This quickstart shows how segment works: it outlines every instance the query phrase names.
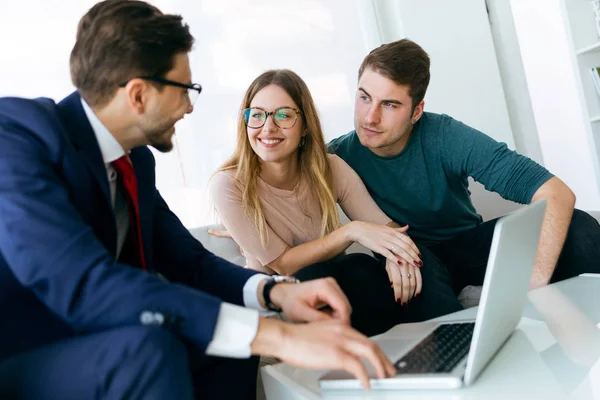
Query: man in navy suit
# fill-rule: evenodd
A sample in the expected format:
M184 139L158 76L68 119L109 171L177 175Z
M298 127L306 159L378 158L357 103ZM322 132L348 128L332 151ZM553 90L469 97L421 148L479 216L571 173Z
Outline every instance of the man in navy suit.
M71 399L104 398L254 398L258 354L275 356L299 367L347 369L369 386L366 371L359 358L368 359L380 378L394 374L394 368L377 345L349 327L349 303L335 282L329 279L303 283L284 282L235 266L213 255L192 237L168 207L155 187L154 159L147 145L164 152L171 150L175 123L193 110L193 99L202 88L192 83L188 55L194 40L179 16L162 14L157 8L140 1L110 0L95 5L81 20L70 61L72 80L78 90L57 104L49 99L0 98L0 347L0 398ZM314 321L296 325L258 316L260 311L281 310L293 321ZM322 305L330 305L330 312L320 311Z

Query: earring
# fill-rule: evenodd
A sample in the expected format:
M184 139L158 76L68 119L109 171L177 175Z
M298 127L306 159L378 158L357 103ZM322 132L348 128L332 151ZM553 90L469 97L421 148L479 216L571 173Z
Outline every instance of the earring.
M302 136L301 140L299 144L299 148L303 148L305 146L306 140L306 136Z

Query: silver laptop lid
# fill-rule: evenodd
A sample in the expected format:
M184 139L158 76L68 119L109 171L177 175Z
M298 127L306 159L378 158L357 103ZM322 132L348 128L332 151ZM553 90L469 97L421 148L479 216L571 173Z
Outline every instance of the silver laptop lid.
M518 210L500 219L496 224L484 281L472 342L468 357L464 380L465 385L472 383L486 365L512 333L519 322L525 303L531 275L536 256L541 228L547 201L542 200Z

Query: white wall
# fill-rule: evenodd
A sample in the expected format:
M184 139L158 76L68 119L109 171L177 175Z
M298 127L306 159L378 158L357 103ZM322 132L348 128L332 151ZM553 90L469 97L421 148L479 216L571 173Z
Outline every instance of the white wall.
M447 2L436 0L407 0L395 2L384 0L373 0L371 4L374 7L381 41L385 43L405 37L417 42L427 51L431 59L431 82L425 98L425 110L447 114L483 132L514 149L515 143L513 137L501 80L484 1L480 0L466 0Z
M577 207L590 210L600 210L600 199L597 152L590 136L589 118L581 83L577 75L579 73L574 54L574 50L565 10L560 0L510 0L511 7L529 92L540 144L545 166L552 172L570 186L577 196ZM571 0L582 2L586 0Z
M505 0L486 0L489 14L490 26L502 83L506 97L507 106L516 149L520 153L527 156L540 164L544 165L543 156L541 152L539 140L526 80L517 35L515 29L510 2Z

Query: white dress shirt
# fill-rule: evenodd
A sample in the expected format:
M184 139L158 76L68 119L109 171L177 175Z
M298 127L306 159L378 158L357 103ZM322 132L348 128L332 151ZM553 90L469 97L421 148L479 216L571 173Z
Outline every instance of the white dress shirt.
M251 356L250 345L257 333L260 310L263 314L268 311L260 305L257 295L257 289L260 282L268 277L267 275L257 274L248 279L243 288L243 299L246 307L239 306L224 302L221 305L213 337L206 350L206 355L235 358L247 358ZM117 188L117 173L110 163L125 155L125 151L114 137L97 117L87 103L81 99L83 108L97 139L106 169L110 190L111 199L117 227L117 258L119 256L126 238L129 227L129 218L126 200Z

